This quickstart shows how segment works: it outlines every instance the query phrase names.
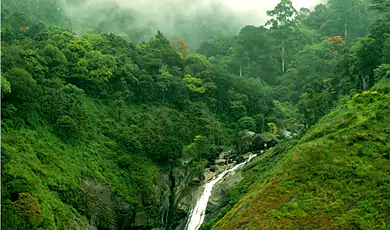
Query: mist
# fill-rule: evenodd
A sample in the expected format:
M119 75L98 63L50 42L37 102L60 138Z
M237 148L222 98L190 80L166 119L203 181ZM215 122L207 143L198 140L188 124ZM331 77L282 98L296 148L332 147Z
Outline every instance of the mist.
M188 41L192 47L198 46L203 42L212 39L215 34L226 36L231 36L237 34L242 27L246 25L252 25L259 26L263 24L267 21L266 11L274 8L280 0L164 0L160 1L148 0L61 0L58 9L70 19L71 29L81 34L85 32L105 32L124 33L128 34L131 39L136 42L147 40L155 34L157 30L161 31L170 39L183 39ZM312 8L317 4L325 0L292 0L296 9L300 9L301 7Z

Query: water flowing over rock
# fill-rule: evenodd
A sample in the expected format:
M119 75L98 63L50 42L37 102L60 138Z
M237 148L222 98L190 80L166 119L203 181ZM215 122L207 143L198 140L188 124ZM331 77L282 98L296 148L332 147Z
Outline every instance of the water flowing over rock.
M247 160L241 163L236 165L232 168L226 170L221 173L215 178L206 184L202 195L197 202L196 206L195 207L191 212L189 220L186 229L191 230L198 230L203 222L205 217L205 213L207 206L209 198L214 185L219 181L228 173L235 170L243 165L247 163L251 160L257 155L255 153L254 155L250 155Z
M76 209L88 218L88 223L85 223L88 229L143 229L166 230L181 230L186 229L191 220L194 224L189 225L196 227L188 229L198 229L204 220L207 221L217 215L229 201L229 193L235 183L241 179L241 170L243 165L251 160L254 156L249 153L243 154L239 154L234 151L227 151L221 153L215 161L213 165L203 171L199 169L194 169L188 164L190 160L184 160L173 164L170 169L161 172L155 191L152 195L143 195L137 198L145 205L153 205L154 209L149 209L137 206L127 201L117 193L113 191L109 184L105 184L94 180L86 179L81 184L83 188L78 197ZM196 212L197 217L194 216Z

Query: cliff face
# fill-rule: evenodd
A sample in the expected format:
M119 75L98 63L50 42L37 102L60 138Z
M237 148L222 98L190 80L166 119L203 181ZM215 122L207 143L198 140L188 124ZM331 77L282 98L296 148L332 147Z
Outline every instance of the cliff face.
M4 135L4 143L2 147L2 161L7 163L2 167L2 204L4 221L1 226L23 226L27 229L34 229L41 225L43 229L107 229L111 230L134 229L184 229L191 211L203 191L203 185L214 176L226 169L226 164L233 165L244 160L242 156L231 152L222 154L209 169L204 170L200 167L195 167L187 160L173 162L171 168L162 169L150 160L129 158L121 160L126 163L123 167L118 167L112 157L114 152L103 147L98 152L96 146L101 146L92 142L85 146L61 144L59 140L49 132L25 130L24 132L11 132ZM215 187L216 194L211 197L210 209L216 209L207 214L216 213L226 204L229 187L234 183L226 182L229 186L222 185L221 189ZM34 210L33 215L22 215L25 209ZM36 141L39 137L47 141ZM98 170L99 163L104 170Z
M195 171L189 167L183 165L183 166L172 168L170 172L161 174L160 179L159 188L165 195L161 197L159 218L165 219L160 222L160 228L180 230L185 229L191 210L193 209L204 190L204 184L215 176L223 171L228 167L233 167L236 163L244 161L250 154L238 155L231 152L224 152L216 159L214 164L203 172L199 171ZM229 201L229 194L234 185L241 179L241 169L230 173L225 176L224 179L217 183L213 189L212 194L209 200L205 221L213 218L220 213Z
M125 199L117 194L114 193L110 187L101 183L97 181L89 180L84 180L83 183L84 191L84 195L80 201L80 209L85 216L88 220L93 229L127 229L133 226L131 220L136 217L136 211L132 205L125 201Z
M152 203L156 204L157 209L146 209L141 207L137 207L127 201L121 196L113 191L109 185L93 180L85 180L82 182L83 190L78 199L77 209L79 213L86 217L89 229L107 229L111 230L132 229L184 229L189 212L202 192L201 182L205 179L203 174L191 172L188 167L176 167L167 172L161 172L155 192L151 197L140 197L141 200L145 199Z

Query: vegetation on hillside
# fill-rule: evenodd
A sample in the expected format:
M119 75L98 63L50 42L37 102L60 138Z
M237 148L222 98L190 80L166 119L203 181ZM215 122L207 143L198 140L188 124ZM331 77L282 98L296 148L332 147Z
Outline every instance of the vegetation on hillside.
M336 94L344 94L332 111L309 129L302 138L284 142L248 166L244 173L244 179L237 184L230 194L230 202L220 215L202 226L202 229L266 229L270 228L283 229L389 229L390 169L390 131L389 127L390 99L389 50L390 20L386 1L374 1L370 7L383 13L383 18L378 19L371 28L371 33L360 39L348 48L343 50L345 54L334 69L340 71L341 77L333 90L341 90ZM305 93L300 96L297 108L304 113L303 119L309 114L304 112L313 109L316 104L308 103L310 97ZM329 96L328 89L322 87L322 96ZM317 106L322 106L326 100L322 100L322 104L317 100Z
M319 199L322 190L307 196L305 186L328 189L330 181L320 171L328 164L317 164L322 161L335 160L333 171L327 170L329 174L338 172L338 167L348 173L351 168L363 165L360 184L372 190L373 202L367 201L368 208L388 198L379 198L383 191L361 181L368 179L375 170L382 179L383 189L387 189L386 170L387 133L385 112L388 107L390 46L388 9L386 1L333 0L317 6L313 12L304 8L297 11L289 0L282 0L275 9L267 12L271 18L265 26L244 26L236 36L230 36L235 27L213 17L206 20L200 14L196 31L178 17L173 21L178 25L187 25L166 37L161 31L152 31L155 35L146 42L140 30L151 29L150 25L136 26L120 6L101 8L110 18L100 21L89 19L81 20L70 18L64 8L58 7L61 1L46 0L42 1L29 0L22 3L18 1L4 1L1 10L1 28L2 166L2 227L9 229L71 229L75 226L83 227L89 219L79 200L85 180L97 181L108 186L127 201L135 210L153 213L158 210L159 204L154 197L160 172L167 171L181 156L191 160L190 167L194 171L203 169L225 147L236 146L239 151L243 141L242 134L251 131L261 134L258 139L284 139L287 131L300 135L310 130L294 148L295 141L284 143L259 161L267 162L263 171L260 164L252 169L260 171L243 181L232 193L230 208L247 192L251 191L253 195L266 191L262 184L269 185L268 178L276 178L275 183L286 183L275 194L280 201L295 191L300 195L293 199L306 199L324 204L329 200ZM270 224L278 223L287 226L291 206L285 205L274 211L267 211ZM337 190L341 193L332 201L338 210L351 202L362 201L347 190ZM372 223L380 226L386 204L373 208L374 218L359 214L364 206L356 206L356 217L376 220ZM317 125L313 126L336 106L339 100L354 96L353 101L341 105ZM348 215L330 224L343 227L351 223ZM299 210L292 214L299 218L310 216L315 210ZM294 179L314 175L312 184L308 185ZM352 149L346 156L335 152L331 148ZM199 31L207 38L199 39L191 34ZM312 151L324 151L322 155L312 155ZM312 162L312 167L298 160ZM336 139L346 145L336 145ZM216 227L226 223L224 218ZM371 88L376 92L363 92ZM115 28L112 22L120 22Z
M232 199L230 204L220 216L221 220L216 219L204 226L204 228L221 229L240 229L244 226L249 229L268 228L283 229L287 228L292 229L306 228L315 229L386 229L390 226L388 222L390 205L390 151L389 130L390 94L376 91L368 91L355 95L351 100L340 106L322 119L299 141L286 142L251 164L244 174L244 178L231 193Z

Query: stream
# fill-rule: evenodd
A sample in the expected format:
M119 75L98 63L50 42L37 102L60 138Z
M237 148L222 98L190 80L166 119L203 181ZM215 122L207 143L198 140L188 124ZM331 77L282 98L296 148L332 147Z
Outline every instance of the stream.
M201 196L198 200L195 207L194 208L191 212L190 215L188 223L187 221L186 229L189 230L198 230L202 224L204 220L205 216L205 213L207 206L209 198L214 185L219 181L228 173L235 170L240 167L251 161L253 158L257 156L257 154L251 154L246 161L236 165L232 168L231 169L227 169L215 177L205 185L205 188Z

